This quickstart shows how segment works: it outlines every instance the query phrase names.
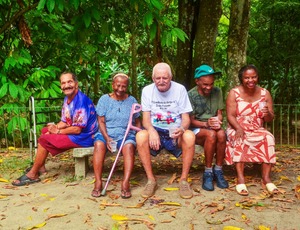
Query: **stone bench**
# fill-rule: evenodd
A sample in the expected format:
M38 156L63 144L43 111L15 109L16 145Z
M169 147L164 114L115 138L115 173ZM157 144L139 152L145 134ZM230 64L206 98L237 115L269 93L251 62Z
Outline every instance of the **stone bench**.
M76 178L85 178L87 173L89 169L89 156L92 156L93 154L94 147L87 147L83 148L75 148L72 150L72 154L75 160L75 174Z

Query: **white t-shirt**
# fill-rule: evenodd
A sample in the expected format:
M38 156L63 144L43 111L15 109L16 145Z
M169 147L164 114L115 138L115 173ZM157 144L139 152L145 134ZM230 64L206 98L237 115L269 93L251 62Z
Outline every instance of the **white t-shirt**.
M171 86L169 90L165 92L160 92L157 88L154 83L151 84L143 88L141 101L142 103L142 111L148 112L151 111L151 121L153 126L163 129L167 129L171 126L175 126L179 127L181 124L181 114L188 113L192 111L192 107L186 90L184 86L171 80Z

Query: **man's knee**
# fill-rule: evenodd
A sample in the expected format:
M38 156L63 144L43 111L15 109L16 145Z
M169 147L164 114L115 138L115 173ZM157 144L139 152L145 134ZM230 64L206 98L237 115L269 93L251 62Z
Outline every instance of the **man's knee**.
M141 145L145 143L146 142L148 142L149 136L148 131L146 130L141 130L143 131L139 131L136 135L136 139L137 145Z
M194 133L190 130L186 130L182 136L183 142L189 145L195 145L195 138L196 138Z

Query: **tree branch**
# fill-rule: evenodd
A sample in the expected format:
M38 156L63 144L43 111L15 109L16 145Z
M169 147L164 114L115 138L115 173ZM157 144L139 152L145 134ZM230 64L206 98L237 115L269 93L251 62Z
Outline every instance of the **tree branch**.
M4 33L18 18L34 8L36 8L38 4L38 2L36 3L32 4L34 5L30 5L27 7L22 9L15 13L12 18L3 25L0 30L0 34Z

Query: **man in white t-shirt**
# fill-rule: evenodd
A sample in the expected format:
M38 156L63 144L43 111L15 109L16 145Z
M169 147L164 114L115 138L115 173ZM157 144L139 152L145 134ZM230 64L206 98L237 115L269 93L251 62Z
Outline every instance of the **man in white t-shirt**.
M137 133L136 138L138 153L146 173L148 181L141 195L145 198L153 196L157 187L157 183L152 169L151 160L151 155L156 156L163 148L167 150L175 156L178 157L182 154L183 163L182 168L182 172L179 184L179 192L181 197L187 199L192 197L193 193L187 181L188 175L193 159L195 147L195 134L190 130L188 130L190 123L189 113L192 112L192 107L186 90L184 86L176 82L172 81L172 74L170 66L165 63L159 63L154 66L152 75L153 83L145 87L142 92L143 127L146 129ZM176 128L170 138L169 132L169 128Z

